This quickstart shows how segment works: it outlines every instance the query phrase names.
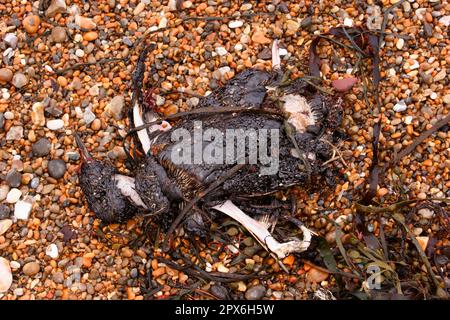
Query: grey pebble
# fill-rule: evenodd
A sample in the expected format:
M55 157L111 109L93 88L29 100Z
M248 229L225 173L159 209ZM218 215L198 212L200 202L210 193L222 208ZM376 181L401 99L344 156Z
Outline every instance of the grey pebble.
M248 289L245 294L245 298L248 300L259 300L264 297L264 296L266 293L266 289L264 286L260 285L256 285Z
M51 145L50 141L46 138L40 138L38 141L33 144L32 149L33 154L38 157L42 157L48 155L50 151L51 147Z
M60 159L57 159L49 161L48 166L48 172L50 176L56 179L63 177L66 171L66 165L64 161Z
M15 169L11 169L7 174L5 178L5 180L10 187L13 188L17 188L21 185L22 175L22 174Z
M4 219L9 218L11 210L10 209L7 205L3 204L0 204L0 220Z
M64 274L61 272L55 272L53 275L53 281L58 284L62 284L64 281Z

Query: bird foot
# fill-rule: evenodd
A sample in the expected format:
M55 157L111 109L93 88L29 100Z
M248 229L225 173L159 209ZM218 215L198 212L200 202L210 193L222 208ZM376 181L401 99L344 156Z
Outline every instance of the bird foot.
M262 223L250 217L241 210L229 200L228 200L221 204L214 206L213 209L217 210L231 217L243 225L257 240L267 251L272 252L280 259L281 259L294 252L302 252L307 250L311 242L312 232L304 226L299 226L303 233L303 240L297 239L283 243L278 242Z

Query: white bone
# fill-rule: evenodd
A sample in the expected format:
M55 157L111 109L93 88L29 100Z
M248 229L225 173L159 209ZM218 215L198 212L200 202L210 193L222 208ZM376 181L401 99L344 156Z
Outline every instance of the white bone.
M116 185L124 196L129 198L137 205L147 209L147 207L144 203L135 189L135 179L131 177L119 174L114 174L113 178L116 183Z
M166 131L171 129L171 125L166 121L162 121L162 124L155 124L146 129L139 130L137 133L139 141L140 141L144 151L146 155L150 149L152 144L155 140L151 141L148 132L152 133L157 130ZM141 126L145 124L144 119L140 105L136 101L133 107L133 115L134 125L137 127ZM152 112L147 112L145 116L146 123L150 123L157 120L157 115Z
M272 46L272 70L279 69L281 68L281 66L280 51L278 45L278 41L279 40L275 39Z
M303 240L298 239L284 243L279 243L262 224L247 215L229 200L226 200L223 204L215 206L213 208L231 217L243 225L261 244L265 249L276 254L279 259L281 259L294 252L302 252L308 249L311 239L311 231L304 226L300 226L303 233Z

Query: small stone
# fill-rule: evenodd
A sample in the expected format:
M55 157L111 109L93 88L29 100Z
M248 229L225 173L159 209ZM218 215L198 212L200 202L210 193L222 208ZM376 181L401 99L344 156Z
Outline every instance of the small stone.
M5 220L0 220L0 236L4 234L12 225L13 223L11 219L3 219Z
M38 30L40 25L40 19L38 15L30 15L26 17L25 17L23 21L23 25L27 33L31 34L35 34Z
M38 189L37 188L39 185L39 178L36 177L32 179L30 183L30 188L34 189Z
M9 130L6 137L6 140L19 140L23 138L23 127L21 126L12 126Z
M64 274L62 272L58 271L54 273L52 277L53 281L58 284L62 284L64 281Z
M12 79L12 83L15 87L19 89L23 87L28 83L28 79L24 74L20 73L15 73Z
M83 114L83 119L86 125L88 125L92 123L96 118L95 114L92 112L90 108L86 108Z
M13 120L14 118L14 114L12 112L8 111L7 110L4 114L4 118L7 120Z
M242 4L240 8L240 11L247 11L251 9L253 5L251 3L245 2L247 3Z
M444 80L446 77L446 71L447 70L443 69L435 75L433 79L435 81L433 82L438 82Z
M64 121L60 119L55 119L47 121L47 128L53 131L61 129L64 127Z
M48 172L50 176L56 179L62 178L64 175L66 171L66 165L64 161L60 159L57 159L49 161L48 166Z
M94 31L89 31L91 32L87 32L83 35L83 39L86 41L95 41L98 37L98 33Z
M4 201L2 200L6 199L7 195L10 190L10 187L7 185L4 184L0 186L0 201Z
M396 46L398 50L401 50L403 48L404 44L404 40L403 38L399 38L397 41Z
M32 107L31 118L34 125L39 126L41 127L45 125L45 121L44 106L41 102L35 102Z
M106 107L106 110L109 116L111 116L116 120L120 120L122 117L122 110L126 101L122 95L119 95L114 97Z
M339 92L344 92L350 90L358 81L358 79L354 77L350 77L350 78L341 79L333 80L332 83L333 87Z
M352 27L353 25L353 20L350 18L346 17L345 19L344 17L344 26L348 27Z
M139 15L145 8L145 3L141 2L135 7L135 8L133 12L134 15Z
M12 274L9 261L2 257L0 257L0 293L4 293L8 291L12 284L13 280Z
M4 113L0 112L0 129L3 129L5 121Z
M10 217L10 209L7 205L3 204L0 204L0 219L5 219Z
M381 30L383 18L381 14L381 9L380 7L376 5L372 5L367 8L367 17L368 15L367 22L367 28L370 30Z
M443 102L446 104L450 104L450 94L446 94L443 98Z
M232 228L228 229L227 234L230 236L236 236L239 232L240 231L236 228L234 227L230 227Z
M177 0L169 0L168 3L169 12L170 11L176 11L177 9Z
M439 23L445 26L445 27L449 27L450 25L450 15L446 15L439 19Z
M285 24L286 31L286 35L288 36L292 36L293 35L300 29L300 25L297 21L291 20L287 20Z
M15 49L17 45L18 41L18 40L17 36L13 33L7 33L4 37L3 39L6 45L7 45L13 49Z
M407 106L404 100L400 100L397 104L394 105L393 110L396 112L402 112L406 110L407 108Z
M161 19L158 25L158 28L166 28L168 23L168 19L164 17L162 18Z
M10 69L6 68L1 68L0 71L0 82L1 84L5 84L11 81L13 77L13 73Z
M84 57L85 54L83 50L82 49L78 49L75 51L75 55L80 58Z
M327 279L329 274L328 273L317 269L313 267L307 272L307 279L311 282L319 283L326 280Z
M265 32L261 31L262 30L258 30L254 32L251 39L252 39L253 42L260 44L268 44L272 41L265 36Z
M242 26L243 26L243 22L238 20L233 20L235 21L230 21L228 25L229 28L232 29L238 28Z
M28 276L33 276L37 274L40 270L40 265L36 262L30 262L26 264L25 264L22 269L23 273Z
M89 31L94 29L96 28L96 24L92 19L77 15L75 18L75 22L81 30L85 31Z
M32 149L33 155L39 157L47 156L49 154L51 147L51 142L46 138L40 138L38 141L33 144Z
M226 49L223 47L217 47L215 51L216 51L216 52L219 56L223 56L227 54L228 53Z
M422 218L426 219L430 219L434 216L434 212L431 209L427 208L423 208L419 210L418 209L418 213L421 217L422 215Z
M22 175L22 174L15 169L11 169L6 175L5 180L8 185L12 188L17 188L21 185Z
M246 300L258 300L262 299L265 295L266 293L266 289L264 286L260 285L256 285L256 286L251 287L246 291L245 296Z
M97 118L93 120L91 125L91 129L95 131L97 131L101 129L101 121Z
M57 244L50 244L46 249L46 255L47 255L53 259L56 259L58 256L59 255L58 248L56 245Z
M32 208L32 204L28 202L24 201L21 200L21 201L16 202L14 208L14 217L19 220L28 220Z
M408 125L412 123L413 117L411 116L406 116L404 122L407 126Z
M49 7L47 9L45 13L47 17L53 17L60 13L62 13L66 12L67 8L65 1L66 0L52 0Z

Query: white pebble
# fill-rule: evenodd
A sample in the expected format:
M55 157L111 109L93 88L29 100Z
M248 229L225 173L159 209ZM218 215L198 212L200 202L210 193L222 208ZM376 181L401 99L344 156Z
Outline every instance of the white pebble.
M228 25L230 29L231 28L232 29L241 27L243 24L243 22L238 20L234 20L236 21L230 21Z
M240 43L239 43L235 45L234 50L237 51L241 51L243 49L243 45Z
M47 128L53 131L56 130L60 129L64 127L64 121L60 119L53 119L55 120L51 120L47 121Z
M8 111L4 113L4 117L6 120L10 120L14 119L14 114L12 112Z
M413 117L411 116L406 116L404 122L407 126L408 125L412 123L412 121Z
M430 98L433 100L435 100L437 97L437 93L435 92L433 92L430 94Z
M80 34L76 34L74 38L75 42L79 42L83 41L83 36Z
M215 51L216 51L216 52L219 56L223 56L227 54L228 53L226 49L223 47L217 47Z
M419 215L426 219L429 219L433 217L434 213L433 211L427 208L423 208L418 211L418 213Z
M353 21L352 19L347 17L347 18L344 19L344 26L351 27L353 26Z
M397 112L401 112L406 110L407 108L407 106L405 102L403 101L405 100L402 100L398 102L393 108L394 111Z
M399 38L396 44L397 49L401 50L403 48L404 44L404 40L403 38Z
M12 204L17 202L20 198L22 194L22 193L19 189L15 188L12 188L8 193L6 198L6 202Z
M0 220L0 235L3 235L12 225L12 220L10 219L3 219L5 220Z
M288 54L288 51L284 48L280 48L279 50L279 54L280 56L284 56Z
M27 220L31 211L32 207L32 204L28 202L24 201L18 201L15 205L14 211L14 215L16 219L21 220Z
M11 261L10 263L10 267L13 269L19 269L21 265L20 264L19 262L15 261Z
M167 26L168 21L167 18L163 17L160 21L158 27L159 28L166 28Z
M55 243L54 245L52 242L46 249L46 254L52 258L55 259L57 258L59 253L58 250L58 248Z
M10 267L9 261L2 257L0 257L0 293L4 293L4 292L8 291L12 284L13 280L13 279Z
M76 56L81 58L84 57L85 54L83 50L81 49L77 49L75 52L75 54Z

